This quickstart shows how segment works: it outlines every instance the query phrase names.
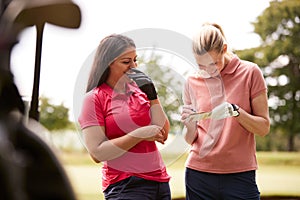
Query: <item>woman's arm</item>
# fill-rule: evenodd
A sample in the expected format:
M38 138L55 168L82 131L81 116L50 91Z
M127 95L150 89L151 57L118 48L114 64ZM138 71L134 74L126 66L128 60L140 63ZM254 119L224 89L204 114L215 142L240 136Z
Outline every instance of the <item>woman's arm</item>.
M195 121L186 121L190 114L194 113L194 107L193 109L192 105L184 105L182 110L181 117L182 115L181 120L183 124L184 124L186 128L183 132L184 137L185 141L189 144L192 144L195 140L196 139L198 134L197 133L197 122Z
M255 134L262 136L264 136L268 134L270 130L270 123L268 105L268 101L267 94L268 93L264 92L252 100L251 104L252 108L252 114L248 113L241 108L239 109L240 115L236 118L239 123L248 131Z
M168 119L161 105L159 100L157 99L150 101L151 107L150 106L151 118L151 124L156 125L160 127L162 127L162 129L161 131L164 137L164 141L167 140L170 127L170 124Z
M105 127L101 126L91 126L83 129L83 134L86 147L94 161L97 162L105 161L114 159L124 154L138 143L144 140L151 141L157 141L163 143L164 141L164 137L161 132L159 126L153 125L141 127L121 137L109 140L105 137Z

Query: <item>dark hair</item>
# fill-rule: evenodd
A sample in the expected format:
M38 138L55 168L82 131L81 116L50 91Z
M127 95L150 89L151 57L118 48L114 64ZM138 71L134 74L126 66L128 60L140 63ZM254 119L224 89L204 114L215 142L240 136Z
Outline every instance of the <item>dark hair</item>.
M127 49L131 47L137 48L136 47L134 41L130 38L126 36L118 34L113 34L108 36L101 40L96 52L93 63L90 73L86 90L86 92L88 92L94 88L100 85L106 81L109 75L110 70L109 65Z

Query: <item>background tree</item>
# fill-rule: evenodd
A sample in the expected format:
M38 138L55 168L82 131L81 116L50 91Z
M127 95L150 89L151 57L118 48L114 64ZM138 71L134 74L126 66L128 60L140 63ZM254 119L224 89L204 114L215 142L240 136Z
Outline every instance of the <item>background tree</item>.
M291 151L295 151L295 137L300 134L300 49L300 0L276 0L269 3L271 5L261 14L253 24L254 26L254 32L258 34L262 41L262 45L259 47L235 52L242 58L255 62L262 67L268 86L269 92L270 114L272 122L271 129L272 133L278 133L277 136L282 134L286 135L288 139L287 144L287 150ZM271 143L269 140L269 146Z
M144 72L151 77L157 90L158 95L161 103L163 107L170 122L171 129L170 133L175 134L181 132L183 128L183 126L180 120L181 116L180 113L180 109L183 104L182 98L182 94L185 78L184 80L184 76L187 72L182 75L174 70L175 66L170 66L162 64L162 60L166 54L166 53L159 52L154 50L149 50L140 54L139 63L139 68Z
M71 128L75 128L73 127L73 123L69 120L69 109L65 107L62 102L60 105L54 105L50 104L50 102L49 98L43 97L41 97L40 100L40 108L39 106L40 112L40 123L46 128L50 131L57 130L61 130Z

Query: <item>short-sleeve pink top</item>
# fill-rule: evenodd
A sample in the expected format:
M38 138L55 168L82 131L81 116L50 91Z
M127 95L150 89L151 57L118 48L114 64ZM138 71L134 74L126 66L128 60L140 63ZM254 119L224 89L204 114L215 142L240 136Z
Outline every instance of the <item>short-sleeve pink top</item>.
M140 127L150 125L151 121L150 108L150 103L145 94L137 86L134 82L126 84L126 93L122 94L114 91L111 87L104 83L86 94L84 100L80 116L78 120L82 129L91 126L105 126L105 134L108 140L120 137ZM150 180L161 182L168 182L170 178L167 172L159 151L154 141L142 141L127 152L121 156L115 159L103 162L102 173L102 189L104 190L111 184L115 183L131 176L136 176Z
M197 123L197 136L191 147L189 155L186 163L186 167L200 171L214 173L234 173L258 169L257 168L255 135L249 132L238 123L234 117L223 119L219 133L213 133L214 127L213 120L202 120ZM267 92L267 87L261 71L256 64L246 61L241 60L237 57L234 57L221 72L221 77L225 91L224 101L236 104L249 113L252 113L251 104L253 99L263 92ZM206 79L195 76L190 76L187 81L184 90L183 98L185 104L193 104L196 108L198 112L207 112L213 109L211 102L213 92L207 86Z

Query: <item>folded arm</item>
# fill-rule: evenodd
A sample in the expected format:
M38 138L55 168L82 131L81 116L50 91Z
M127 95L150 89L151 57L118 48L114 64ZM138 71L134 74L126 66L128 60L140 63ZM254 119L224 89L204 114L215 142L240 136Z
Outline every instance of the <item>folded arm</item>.
M151 118L151 124L156 125L160 127L162 127L162 133L164 137L164 141L167 140L170 127L170 124L168 119L158 99L156 99L150 101L151 107L150 106Z
M98 162L110 160L114 159L121 156L125 153L130 149L140 142L144 140L149 141L156 141L162 143L164 142L164 137L161 131L161 127L154 125L150 125L148 126L142 127L135 130L118 138L113 139L109 140L105 135L105 126L91 126L84 129L83 130L84 139L86 147L94 161L98 163Z

